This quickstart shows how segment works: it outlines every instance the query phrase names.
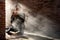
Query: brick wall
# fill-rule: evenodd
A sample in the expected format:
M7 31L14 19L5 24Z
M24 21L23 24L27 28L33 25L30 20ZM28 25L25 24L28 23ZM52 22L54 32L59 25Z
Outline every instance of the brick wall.
M5 34L4 36L5 30L5 5L4 1L0 1L0 40L4 40L5 36L4 38Z

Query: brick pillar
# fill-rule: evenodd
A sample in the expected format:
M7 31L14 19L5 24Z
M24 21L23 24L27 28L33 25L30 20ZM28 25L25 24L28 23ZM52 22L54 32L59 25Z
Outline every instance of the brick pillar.
M0 40L4 40L5 38L5 2L1 1L0 2Z

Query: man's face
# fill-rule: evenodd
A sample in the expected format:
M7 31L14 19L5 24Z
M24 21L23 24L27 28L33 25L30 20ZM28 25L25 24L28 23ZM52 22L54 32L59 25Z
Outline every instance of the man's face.
M21 15L12 15L11 18L11 24L16 27L17 27L23 23L24 23L24 19L19 16Z

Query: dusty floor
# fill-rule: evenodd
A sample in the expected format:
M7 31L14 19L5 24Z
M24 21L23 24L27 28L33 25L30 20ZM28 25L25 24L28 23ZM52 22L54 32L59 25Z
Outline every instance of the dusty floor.
M25 36L21 37L18 35L19 36L15 35L8 35L6 32L6 38L9 40L54 40L48 37L47 39L47 36L40 35L39 37L38 35L31 33L27 33L23 35Z

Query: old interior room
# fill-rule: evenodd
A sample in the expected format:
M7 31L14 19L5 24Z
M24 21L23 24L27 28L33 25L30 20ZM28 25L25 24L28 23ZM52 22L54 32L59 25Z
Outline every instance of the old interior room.
M6 40L60 40L60 2L59 4L60 0L5 0L5 36Z

